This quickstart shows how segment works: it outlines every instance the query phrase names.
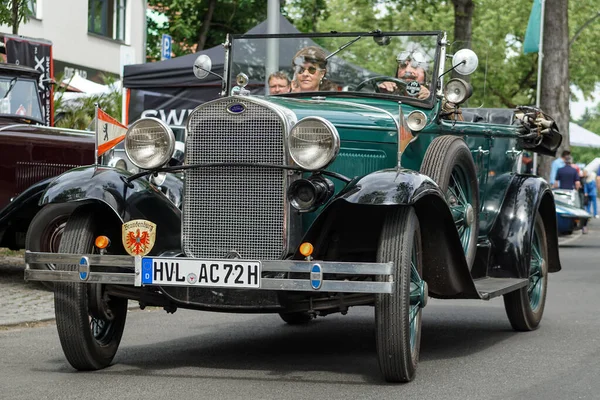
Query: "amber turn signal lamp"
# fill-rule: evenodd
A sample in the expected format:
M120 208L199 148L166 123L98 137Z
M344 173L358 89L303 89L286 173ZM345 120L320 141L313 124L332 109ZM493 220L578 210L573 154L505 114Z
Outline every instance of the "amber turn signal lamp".
M313 253L314 249L313 245L312 244L308 242L305 242L301 244L299 250L302 255L306 257L310 256Z
M98 236L95 240L95 246L100 249L104 249L108 247L110 243L110 239L106 236Z

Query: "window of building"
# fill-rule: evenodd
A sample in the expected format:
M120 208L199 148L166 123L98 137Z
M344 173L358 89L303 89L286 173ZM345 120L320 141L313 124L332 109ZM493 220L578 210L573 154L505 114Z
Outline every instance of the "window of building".
M26 5L28 9L30 18L41 19L41 0L26 0Z
M89 0L88 5L88 31L92 33L104 36L113 39L121 41L125 41L126 0Z

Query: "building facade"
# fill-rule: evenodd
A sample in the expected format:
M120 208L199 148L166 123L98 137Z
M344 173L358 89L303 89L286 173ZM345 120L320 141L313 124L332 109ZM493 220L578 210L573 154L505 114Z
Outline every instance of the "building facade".
M19 35L48 40L53 43L54 73L55 77L62 75L67 78L76 72L82 77L103 84L102 75L120 76L124 65L144 62L145 54L146 0L29 0L29 6L34 16L19 26ZM11 33L9 26L0 26L0 32Z

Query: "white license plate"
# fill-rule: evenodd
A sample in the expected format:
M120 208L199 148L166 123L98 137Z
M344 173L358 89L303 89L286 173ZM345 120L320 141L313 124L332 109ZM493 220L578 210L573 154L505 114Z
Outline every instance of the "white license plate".
M177 258L164 258L142 257L142 285L171 285L213 287L260 288L261 265L260 261L253 261L233 259L221 260L208 260Z

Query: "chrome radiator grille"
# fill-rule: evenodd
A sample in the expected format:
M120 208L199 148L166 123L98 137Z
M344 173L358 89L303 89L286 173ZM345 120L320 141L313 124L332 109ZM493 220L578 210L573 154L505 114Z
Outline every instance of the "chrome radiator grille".
M232 166L189 169L185 175L185 194L183 206L183 249L187 256L199 258L220 258L231 257L237 254L244 259L279 259L285 250L284 227L286 202L284 196L285 171L279 169ZM276 112L259 104L228 98L204 105L191 114L186 145L186 164L233 162L267 163L284 165L283 122ZM228 106L238 103L243 104L246 109L243 113L234 114L227 111Z

